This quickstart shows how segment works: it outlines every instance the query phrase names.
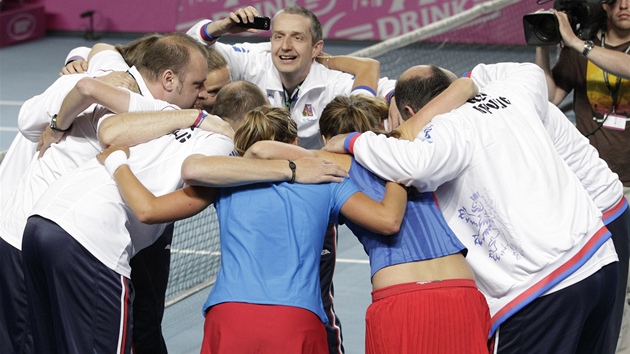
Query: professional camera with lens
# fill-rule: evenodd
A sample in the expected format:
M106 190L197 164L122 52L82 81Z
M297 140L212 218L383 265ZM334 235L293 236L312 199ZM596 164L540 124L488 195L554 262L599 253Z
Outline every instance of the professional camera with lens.
M616 0L555 0L553 9L566 13L574 33L580 38L584 40L591 39L598 29L605 23L606 15L601 5L602 3L612 4ZM550 11L542 11L528 14L523 17L523 23L526 41L528 45L536 46L553 45L557 44L562 40L559 30L558 20L554 13Z

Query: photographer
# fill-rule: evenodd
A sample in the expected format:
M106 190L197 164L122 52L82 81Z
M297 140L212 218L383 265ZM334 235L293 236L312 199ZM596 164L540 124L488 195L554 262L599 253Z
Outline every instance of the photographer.
M597 149L601 157L619 177L624 186L624 196L630 198L630 128L627 124L630 116L630 26L630 0L615 0L601 3L606 16L599 30L588 40L582 40L574 32L568 16L563 12L550 10L556 15L563 44L556 64L551 70L549 56L549 46L536 47L536 63L546 72L549 94L549 100L557 106L573 90L573 106L578 130L589 139L590 143ZM611 230L619 258L619 280L617 296L604 353L618 353L630 353L630 314L627 284L629 243L627 233L616 233Z

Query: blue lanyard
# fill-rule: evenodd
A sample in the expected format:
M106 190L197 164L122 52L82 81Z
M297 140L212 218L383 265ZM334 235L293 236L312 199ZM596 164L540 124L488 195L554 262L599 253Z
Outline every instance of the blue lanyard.
M287 95L287 92L285 88L284 92L285 106L290 110L293 102L297 101L299 92L301 85L299 83L290 95Z

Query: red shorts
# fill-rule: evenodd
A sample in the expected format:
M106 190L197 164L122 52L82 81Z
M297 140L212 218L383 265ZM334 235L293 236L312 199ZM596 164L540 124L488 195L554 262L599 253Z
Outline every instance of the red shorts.
M312 312L301 308L286 306L249 304L245 303L223 303L211 307L206 315L204 327L204 336L202 345L201 354L267 353L274 354L282 353L291 354L328 354L328 348L326 332L323 322Z
M366 354L442 353L451 354L464 353L468 354L489 353L488 344L488 336L490 328L489 310L485 299L472 280L459 279L422 283L410 283L400 284L373 291L373 301L366 312Z

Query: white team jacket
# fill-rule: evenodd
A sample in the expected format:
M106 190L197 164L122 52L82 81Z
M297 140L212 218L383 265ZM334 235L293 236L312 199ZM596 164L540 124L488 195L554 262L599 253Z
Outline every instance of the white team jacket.
M478 96L454 111L434 118L412 143L366 132L355 140L354 153L359 162L382 177L415 187L422 191L435 191L439 204L448 223L469 251L467 259L475 273L477 284L486 297L492 316L492 333L511 315L561 282L585 264L599 249L597 266L588 268L588 274L592 274L604 265L618 260L609 233L603 225L601 213L576 176L558 154L546 129L541 123L541 117L547 117L549 106L546 95L546 83L542 71L534 64L507 63L492 65L478 65L473 72L484 72L495 80L482 87Z
M102 150L97 135L98 123L113 113L101 105L93 105L76 118L64 139L50 147L42 158L38 159L36 154L31 156L28 165L15 185L10 186L12 190L6 201L0 216L0 237L12 246L21 250L23 231L34 205L47 188L57 179L84 164ZM59 78L43 93L26 102L20 111L18 123L21 133L28 139L35 143L49 123L51 115L58 112L64 97L84 75L66 75ZM157 111L174 105L153 98L139 72L134 68L129 68L116 51L104 51L94 56L92 64L93 70L103 67L114 68L118 70L128 70L133 74L145 97L131 92L128 111ZM114 63L114 58L120 59L122 67ZM98 65L101 60L103 65Z
M334 98L339 95L351 95L354 79L352 75L338 71L328 69L324 66L314 61L307 77L301 86L296 101L292 104L291 113L298 126L298 135L300 145L306 148L320 148L323 144L319 131L318 121L325 106ZM234 80L245 80L253 83L262 89L273 106L285 107L285 95L280 76L272 61L269 43L254 45L250 44L238 45L228 45L218 42L205 42L200 33L201 28L210 20L202 20L189 30L187 34L205 44L212 44L224 56L227 61ZM378 85L377 96L384 97L394 89L395 81L384 78L380 78Z
M81 166L54 181L42 195L33 208L30 215L39 215L55 222L107 267L126 277L130 276L131 269L129 263L134 254L153 243L162 233L166 224L147 224L140 222L124 201L114 180L96 158L92 158ZM185 159L192 154L201 154L209 156L228 156L233 150L233 141L225 136L196 129L188 128L179 130L146 143L130 147L130 154L128 164L137 177L154 195L159 196L172 192L184 186L181 176L181 167Z
M588 139L581 134L558 107L549 102L548 115L542 118L542 122L552 140L556 150L569 167L576 175L595 203L604 214L612 211L623 200L623 185L620 181L617 174L610 169L605 161L600 158L597 150L590 143ZM495 80L482 65L471 71L469 76L480 88Z

